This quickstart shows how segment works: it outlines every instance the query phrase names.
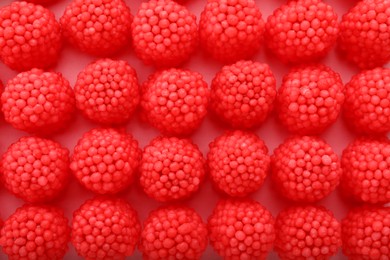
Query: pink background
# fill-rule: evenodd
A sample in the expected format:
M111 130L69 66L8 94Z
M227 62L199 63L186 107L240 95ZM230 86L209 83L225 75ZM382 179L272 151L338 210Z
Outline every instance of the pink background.
M53 70L61 72L73 85L79 72L89 63L97 58L82 53L69 46L65 46L58 64ZM53 203L64 209L66 216L71 219L73 211L79 207L86 199L93 197L92 193L85 190L73 178L62 197ZM221 196L213 189L210 181L206 180L201 186L200 191L191 199L185 203L193 208L206 220L218 200ZM63 133L55 134L52 138L71 150L83 133L96 126L78 115L69 127ZM162 205L145 196L137 183L136 185L131 186L129 190L121 195L138 211L141 221L145 219L150 211ZM258 201L270 210L275 217L281 209L291 204L279 196L273 189L268 177L265 184L255 193L250 197ZM255 131L266 143L270 152L285 139L288 135L277 122L276 118L273 113L266 122ZM194 141L205 155L208 150L208 144L216 137L224 132L225 128L214 121L210 117L206 117L205 121L192 137ZM340 155L344 147L352 140L354 136L340 119L321 136L334 148L336 153ZM202 73L208 84L223 64L210 60L199 49L183 67ZM158 131L143 123L135 116L126 126L127 130L132 133L143 148L153 138L159 135ZM353 74L357 73L358 70L341 59L334 49L322 62L341 74L344 83L348 82ZM0 218L4 220L23 204L22 200L16 198L0 186ZM279 88L282 76L286 74L289 68L278 61L275 57L268 53L263 48L252 60L268 63L276 76ZM351 205L340 197L337 190L318 204L325 206L334 212L338 220L344 216ZM130 47L121 52L115 58L127 60L137 71L141 84L155 69L146 66L136 58ZM10 144L27 134L16 130L0 119L0 154L4 152ZM265 19L279 6L286 0L261 1L256 0ZM333 6L340 17L358 1L352 0L328 0L327 2ZM206 0L187 0L185 6L199 17ZM62 14L66 5L72 0L59 0L54 4L47 7L55 13L57 20ZM17 74L12 71L0 63L0 78L4 83ZM125 0L134 15L142 0ZM209 245L202 259L219 259ZM69 243L69 251L64 259L80 259ZM137 251L130 259L141 259L141 254ZM11 0L1 0L0 7L12 2ZM276 253L272 253L268 259L277 259ZM341 253L332 259L344 259ZM0 252L0 259L6 259L5 255Z

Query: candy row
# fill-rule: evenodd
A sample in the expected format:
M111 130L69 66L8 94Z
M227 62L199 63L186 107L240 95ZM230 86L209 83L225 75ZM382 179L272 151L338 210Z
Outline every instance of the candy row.
M331 6L321 0L299 0L289 1L280 7L264 22L261 13L254 0L209 0L200 16L199 27L196 21L196 16L185 7L172 0L152 0L142 3L134 18L124 0L73 0L66 8L58 23L51 11L41 6L25 2L15 2L0 9L0 58L10 68L21 71L37 68L45 69L54 65L57 61L60 54L63 37L72 45L89 54L107 57L132 44L136 55L145 63L160 67L175 67L187 60L199 45L213 58L228 63L250 58L258 51L264 41L269 49L282 61L293 63L311 62L325 56L339 38L339 47L346 58L362 68L372 68L386 64L390 59L390 3L386 0L361 0L344 16L339 24L337 15Z

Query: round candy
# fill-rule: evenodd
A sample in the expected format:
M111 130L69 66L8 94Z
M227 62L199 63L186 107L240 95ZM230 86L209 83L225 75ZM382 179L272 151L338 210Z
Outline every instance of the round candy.
M341 164L343 171L341 182L341 186L345 194L354 198L355 200L367 203L390 203L390 141L386 138L366 138L362 137L354 140L343 152L341 160Z
M88 65L83 71L79 73L74 89L77 108L82 111L85 117L95 122L103 124L119 124L124 123L130 119L137 107L140 99L140 93L136 71L125 61L121 60L104 59L100 59Z
M141 236L139 247L144 259L153 260L157 260L164 259L168 260L185 259L200 259L208 243L207 236L207 229L200 216L191 208L178 206L171 206L169 207L160 208L150 213L150 214L144 223L144 227Z
M54 14L49 10L41 6L21 1L23 2L14 2L0 8L0 59L9 67L14 70L23 71L35 68L39 68L44 69L52 66L57 62L62 44L62 40L60 24L56 20Z
M5 222L1 230L0 243L3 252L7 255L9 260L23 259L58 260L62 259L67 251L70 234L70 230L68 226L68 221L60 209L48 206L39 206L25 205L16 210Z
M367 134L383 134L390 131L390 69L386 68L375 68L377 69L363 71L352 77L351 81L345 85L345 102L343 107L344 117L349 125L358 133Z
M342 172L338 157L329 145L325 141L318 137L303 136L301 137L297 136L288 139L276 149L271 157L272 178L276 186L282 195L291 200L301 202L314 202L322 199L331 193L336 187L339 184Z
M289 1L274 11L268 18L266 25L266 42L269 49L282 61L296 63L311 61L325 56L335 44L339 33L339 27L337 15L331 6L321 0L296 0Z
M259 189L263 183L270 169L270 158L268 155L268 150L263 141L253 133L238 131L228 132L218 137L209 145L210 149L207 158L208 171L214 184L218 189L231 196L244 197Z
M142 88L141 106L143 117L153 126L165 134L170 135L187 135L192 133L199 127L207 113L207 108L209 100L209 89L201 74L187 70L171 68L173 69L158 71L149 77L148 81L145 82Z
M211 89L210 107L216 115L231 126L237 128L250 128L260 125L267 117L271 112L276 95L276 81L272 72L267 64L250 61L245 61L241 60L231 65L224 66L221 71L217 73L212 82Z
M200 41L202 47L209 55L218 60L229 63L248 58L254 55L259 49L262 42L265 28L261 13L254 0L236 1L238 0L208 0L207 4L202 12L199 25Z
M138 12L135 16L132 26L132 34L134 50L137 55L144 63L153 65L159 67L173 67L179 65L188 59L195 50L198 44L198 29L195 15L189 12L187 8L179 4L175 1L169 0L152 0L142 3Z
M309 134L318 134L322 132L335 122L339 115L344 100L343 85L340 75L324 65L316 65L312 66L305 66L292 69L283 79L282 85L279 89L277 98L278 114L281 123L291 132L302 135Z
M362 69L369 69L384 65L390 61L390 2L387 0L361 0L343 16L340 27L339 47L346 58L354 63Z
M138 142L130 134L111 128L96 128L85 133L75 146L71 161L70 167L75 176L82 185L89 190L99 194L114 194L124 190L133 182L136 174L141 156L141 151L138 146Z
M45 72L39 69L32 69L32 70L20 73L8 82L1 95L2 109L6 121L11 124L14 128L32 133L41 134L51 134L60 130L69 125L70 120L72 119L75 108L75 100L73 91L68 81L63 77L61 73L51 72Z
M64 37L73 45L82 51L94 55L105 56L114 54L126 46L130 44L131 32L131 26L133 18L128 7L123 0L73 0L66 8L64 13L60 20Z
M150 142L144 149L140 166L140 183L147 195L159 201L171 201L184 199L189 197L197 191L205 175L205 161L201 153L196 145L192 143L190 139L181 139L174 137L157 137Z
M2 178L4 185L10 192L28 202L44 202L52 200L57 197L66 186L69 178L69 151L58 143L48 139L31 136L32 137L23 137L11 145L3 155L1 167L2 171Z
M87 201L77 210L73 214L71 241L78 255L88 260L105 260L124 259L128 256L132 255L138 242L141 230L141 228L136 211L126 202L120 199L96 198Z
M334 216L332 212L322 207L314 206L295 206L287 209L278 214L275 224L276 235L275 246L275 250L282 260L328 259L329 259L337 253L342 244L341 237L341 226Z
M208 221L208 227L210 243L216 252L222 257L227 260L252 259L266 259L267 255L272 249L275 237L274 224L274 220L270 212L257 202L248 200L223 200L218 203Z

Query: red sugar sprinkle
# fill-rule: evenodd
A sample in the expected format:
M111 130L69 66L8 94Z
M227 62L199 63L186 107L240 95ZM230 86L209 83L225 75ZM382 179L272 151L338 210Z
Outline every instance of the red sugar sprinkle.
M223 62L234 62L241 59L245 59L254 55L259 49L262 42L265 27L262 15L254 0L246 0L242 1L232 0L209 0L201 14L199 28L201 47L214 58Z
M218 203L208 221L208 227L210 243L216 252L222 257L227 260L254 259L265 259L272 248L275 237L274 224L274 220L270 212L257 202L248 200L223 200Z
M23 71L35 68L46 68L50 67L56 63L62 46L61 31L60 25L56 20L53 13L49 10L39 5L25 2L14 2L6 6L0 8L0 59L9 67L14 70Z
M207 113L207 108L210 94L208 87L201 74L187 70L171 68L171 69L159 71L151 75L148 80L143 84L142 89L141 105L143 116L150 124L165 134L170 135L189 135L199 127Z
M343 171L343 175L341 181L341 186L345 194L359 201L369 203L385 203L390 202L390 141L386 138L361 138L354 139L343 152L341 160L341 164Z
M292 69L283 79L282 85L278 92L277 100L278 106L278 113L281 123L291 132L303 135L308 134L319 134L336 121L340 112L344 99L343 88L343 84L339 74L335 72L328 67L323 65L312 65L299 67Z
M74 152L71 158L71 162L70 167L78 181L87 189L99 194L115 194L127 188L133 182L139 163L141 155L141 151L138 146L138 142L131 135L112 128L96 128L85 133L74 148Z
M362 208L357 208L349 212L342 222L342 232L343 252L349 259L370 260L377 260L388 259L390 254L390 207L360 207Z
M141 234L141 239L139 247L144 259L153 260L165 259L165 260L188 259L199 259L206 248L207 244L207 229L201 218L193 209L187 207L173 206L158 209L152 212L148 217L144 223L144 228Z
M121 49L130 44L131 32L131 25L133 18L128 7L123 0L73 0L67 7L60 21L63 31L64 37L72 44L84 52L94 55L104 56L113 54L117 52Z
M355 6L349 10L349 12L344 15L340 24L340 28L339 47L346 58L354 63L362 69L369 69L384 65L390 61L390 1L386 0L363 0L357 2Z
M221 71L217 73L212 82L211 89L211 93L210 106L217 116L233 127L240 128L249 128L260 125L267 117L270 113L272 109L276 94L276 81L272 72L267 64L250 61L245 61L241 60L231 65L224 66Z
M205 175L205 161L197 146L189 139L181 139L174 137L157 137L150 142L144 149L140 166L140 183L147 195L159 201L169 201L185 199L189 197L197 191Z
M375 68L377 69L363 71L353 77L350 82L345 85L345 102L343 108L343 114L348 124L357 132L365 134L382 134L390 131L390 69L382 68Z
M329 259L337 253L342 244L341 237L341 226L330 211L322 207L314 206L302 206L300 207L291 207L281 212L278 216L275 223L276 236L275 245L275 250L282 260Z
M60 130L68 125L73 116L75 105L74 93L68 81L63 77L61 73L51 72L45 72L39 69L32 69L32 70L20 73L8 82L1 96L2 105L2 109L6 121L11 124L14 128L32 133L43 134L50 134Z
M274 11L272 15L268 17L266 25L266 42L269 49L281 60L285 62L291 62L296 63L315 60L326 55L336 42L339 31L338 19L337 15L331 6L325 3L321 0L298 0L296 1L289 1Z
M187 8L171 0L152 0L142 3L140 8L134 19L132 26L132 30L133 46L138 57L145 63L160 67L171 67L179 65L188 59L195 50L198 44L198 28L196 22L196 16L187 10Z
M271 157L271 162L272 176L274 183L282 195L291 200L302 202L314 202L322 199L331 193L339 183L342 173L340 164L337 156L329 145L325 141L318 137L303 136L301 137L292 137L288 139L276 149Z
M82 111L87 118L93 121L104 124L119 124L124 123L130 119L138 105L140 98L140 93L136 71L125 61L121 60L101 59L88 65L83 71L79 73L74 89L77 108Z
M2 177L5 187L16 196L28 202L44 202L49 201L57 197L61 191L65 188L68 182L69 174L69 153L68 149L64 148L58 143L50 140L31 136L33 137L23 137L9 147L2 157Z
M71 242L75 248L78 255L87 260L97 260L104 259L106 260L123 259L127 256L132 255L138 242L141 228L136 211L126 202L121 199L116 199L96 198L87 201L77 210L73 214Z
M231 196L243 197L259 189L263 183L270 169L270 158L268 155L268 150L263 141L253 133L241 131L228 132L218 137L209 145L210 149L207 156L208 170L212 180L218 189Z
M21 259L29 259L52 260L63 259L68 247L67 245L70 237L70 230L68 226L68 221L60 209L48 206L39 206L25 205L16 210L4 223L2 230L1 228L0 245L4 253L12 260Z

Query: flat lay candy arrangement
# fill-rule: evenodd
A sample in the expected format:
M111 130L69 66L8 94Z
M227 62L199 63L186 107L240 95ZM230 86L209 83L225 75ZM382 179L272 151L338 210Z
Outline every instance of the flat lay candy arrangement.
M390 259L390 140L390 0L285 0L271 1L249 0L2 0L0 4L0 85L1 89L0 150L0 259L269 259Z

